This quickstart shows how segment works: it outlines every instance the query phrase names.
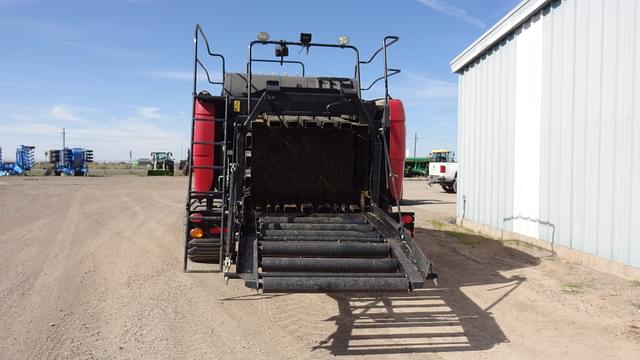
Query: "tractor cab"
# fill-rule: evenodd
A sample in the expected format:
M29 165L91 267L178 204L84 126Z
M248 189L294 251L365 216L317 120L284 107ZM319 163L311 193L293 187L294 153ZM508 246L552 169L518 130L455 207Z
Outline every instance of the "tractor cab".
M147 176L173 176L174 172L174 165L175 165L172 153L170 152L153 152L150 154L151 158L151 167L148 171Z

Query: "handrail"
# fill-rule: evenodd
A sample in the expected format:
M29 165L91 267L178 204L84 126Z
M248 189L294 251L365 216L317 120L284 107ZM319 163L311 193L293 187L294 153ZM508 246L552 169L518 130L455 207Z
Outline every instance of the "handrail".
M361 64L368 64L372 62L381 52L383 52L384 64L384 74L373 81L368 87L364 88L360 88L361 91L365 91L369 90L380 80L384 79L385 87L385 108L388 101L388 78L402 72L398 69L389 69L388 66L387 52L387 48L399 41L399 37L390 35L383 38L383 46L376 50L368 60L358 62Z
M386 36L384 39L385 43L387 48L396 42L399 41L399 37L397 36ZM372 62L375 58L384 48L384 46L376 50L369 60L364 61L360 61L360 64L368 64ZM386 42L387 39L391 39L393 41L386 43Z
M196 61L200 67L205 73L207 80L208 83L215 85L223 85L224 83L224 79L221 81L215 81L211 80L211 78L207 68L202 63L198 58Z
M290 45L293 46L299 46L303 48L318 47L349 49L354 51L356 58L355 65L356 63L356 73L355 75L357 83L360 84L360 53L358 48L351 45L316 43L308 43L284 41L285 40L275 41L269 41L253 40L249 46L249 59L247 63L247 73L248 78L247 87L247 114L251 114L251 103L252 99L250 90L253 88L252 79L252 64L254 60L253 57L253 47L258 44L263 45L269 45L267 44L286 46ZM358 94L360 97L360 89L358 84Z
M383 75L374 80L369 86L365 88L361 88L361 90L365 91L369 90L379 81L385 78L385 76ZM388 69L388 73L387 77L391 77L401 72L401 70L399 69Z
M208 83L215 85L221 85L223 90L226 91L224 84L224 79L226 72L226 62L224 56L221 54L212 52L210 45L206 36L200 25L201 24L197 24L194 33L194 62L193 85L193 96L197 96L198 66L203 69L206 75ZM206 49L208 56L220 58L221 62L222 70L222 81L212 81L210 74L208 70L205 65L201 62L198 56L199 42L201 36L205 44Z
M297 64L301 66L302 71L302 75L304 78L305 74L305 65L302 61L288 60L281 60L261 59L253 59L254 62L262 62L277 63L284 64L282 63L293 64Z
M385 79L384 77L385 83L385 114L389 115L387 110L389 97L388 90L388 80L389 76L388 71L388 65L387 48L392 45L400 39L396 36L387 36L383 39L384 57L384 71ZM385 120L385 125L388 124L388 117ZM400 206L398 201L398 211L400 211ZM390 39L390 43L386 41Z

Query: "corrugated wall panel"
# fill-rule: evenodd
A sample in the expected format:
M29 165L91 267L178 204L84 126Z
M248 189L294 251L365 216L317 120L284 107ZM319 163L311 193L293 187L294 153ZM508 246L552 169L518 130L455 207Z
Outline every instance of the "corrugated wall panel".
M631 45L632 56L629 61L631 65L628 70L631 81L631 108L629 112L629 123L631 138L631 142L630 161L623 165L631 167L631 175L629 179L629 197L630 209L628 214L629 224L629 228L627 256L628 263L634 266L640 267L640 220L640 190L638 185L640 183L640 144L640 104L640 26L637 19L640 19L640 4L636 1L630 0L633 8L632 15L627 20L633 24L629 42Z
M548 8L543 11L543 16L541 19L543 32L542 39L542 44L543 48L542 55L542 92L547 93L546 96L542 96L541 106L540 146L539 187L538 218L544 221L551 218L550 212L551 194L551 189L553 181L551 177L551 168L554 161L551 159L556 143L552 126L555 122L551 120L551 115L557 90L554 76L557 76L557 70L553 65L554 56L556 52L553 41L555 24L552 17L547 14L552 10ZM551 237L546 224L538 223L538 228L537 237L551 242Z
M615 23L615 30L617 41L616 55L613 61L613 77L620 80L614 84L615 94L611 105L616 109L616 119L620 119L615 127L614 154L615 154L613 167L619 176L613 176L613 194L612 198L613 210L611 214L612 229L611 238L620 240L611 242L612 247L611 251L613 260L625 262L630 261L627 251L630 238L630 220L629 215L631 211L631 187L632 167L628 165L631 161L633 145L632 130L633 116L632 112L633 108L633 85L632 78L634 63L634 56L633 31L625 31L623 24L635 24L637 20L634 16L637 1L623 1L618 4L615 17L621 20Z
M562 75L562 79L558 85L562 88L561 97L561 110L558 114L560 124L560 143L557 149L557 157L560 163L560 173L557 180L556 185L560 190L558 209L558 216L550 219L556 226L556 243L573 248L572 239L572 234L574 194L574 169L572 165L574 161L573 153L576 100L575 84L576 80L576 44L574 40L576 32L576 6L574 1L565 2L553 10L560 12L557 14L558 22L562 24L562 35L554 38L562 52L556 52L561 58L558 62Z
M545 73L550 91L548 98L549 107L543 111L547 131L546 135L549 140L549 145L540 147L547 151L544 157L547 170L541 173L548 179L544 191L547 195L540 207L546 211L540 217L550 222L541 226L541 234L540 238L567 246L568 244L559 242L559 236L553 227L562 222L560 218L561 179L562 163L561 152L563 131L562 127L563 121L556 120L553 114L558 114L559 118L563 114L563 110L566 105L563 97L565 93L564 86L566 79L562 65L562 60L565 55L565 48L561 41L553 41L553 39L562 39L565 28L562 20L563 14L559 13L554 17L545 12L545 21L549 21L549 25L545 27L545 45L549 47L545 68L551 68L550 72ZM559 6L559 2L555 2L547 11L563 11Z
M460 110L458 143L460 167L458 216L500 228L537 233L538 238L632 265L640 266L640 146L640 29L637 23L640 16L640 2L633 0L565 0L553 2L464 70L459 81ZM523 151L520 141L526 140L526 130L540 128L539 148L534 155ZM541 84L541 102L527 103L522 96L537 93L516 79L518 75L525 81ZM526 33L531 28L538 29L542 28L542 54L527 48L538 44ZM537 204L530 204L526 192L533 185L538 186ZM522 66L541 66L538 80L532 79ZM532 170L516 159L531 161L540 157ZM540 55L541 65L521 54ZM531 124L535 119L524 108L539 114L539 124ZM530 218L516 223L505 219L518 216ZM533 180L526 178L523 171L535 175ZM522 110L516 111L518 94ZM516 140L517 126L520 132Z

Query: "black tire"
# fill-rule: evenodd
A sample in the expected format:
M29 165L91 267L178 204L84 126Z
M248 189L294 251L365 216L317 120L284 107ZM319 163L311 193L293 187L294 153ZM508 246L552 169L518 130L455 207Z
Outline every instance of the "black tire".
M193 262L214 264L218 264L220 261L220 243L219 239L191 239L187 244L187 252L189 260Z
M457 193L457 178L455 178L451 188L453 193Z

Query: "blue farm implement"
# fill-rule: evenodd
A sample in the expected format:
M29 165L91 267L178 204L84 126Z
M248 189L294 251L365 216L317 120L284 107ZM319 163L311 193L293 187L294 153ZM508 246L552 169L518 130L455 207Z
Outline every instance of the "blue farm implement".
M65 148L61 150L49 150L49 162L55 165L52 170L56 176L62 175L63 176L88 176L88 163L93 162L93 150L89 150L84 148Z
M17 175L25 175L32 168L35 163L34 146L21 145L17 148L16 153L16 158L15 162L2 162L2 151L0 147L0 176Z

